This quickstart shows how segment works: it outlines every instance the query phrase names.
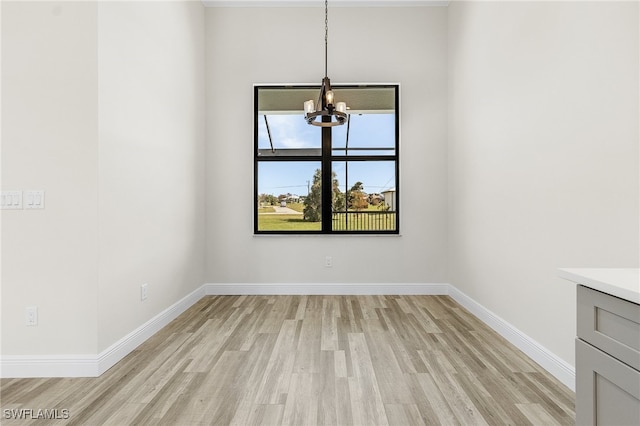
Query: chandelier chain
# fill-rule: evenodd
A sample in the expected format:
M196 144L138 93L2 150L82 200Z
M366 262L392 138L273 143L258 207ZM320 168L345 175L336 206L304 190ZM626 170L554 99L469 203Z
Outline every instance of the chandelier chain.
M327 53L328 49L328 0L325 0L325 77L327 77L327 68L328 68L327 64L328 60L327 61L328 55Z
M346 102L335 102L334 95L328 76L328 0L325 0L325 74L320 89L317 104L312 100L305 101L303 105L305 113L305 118L308 124L325 128L344 124L348 118Z

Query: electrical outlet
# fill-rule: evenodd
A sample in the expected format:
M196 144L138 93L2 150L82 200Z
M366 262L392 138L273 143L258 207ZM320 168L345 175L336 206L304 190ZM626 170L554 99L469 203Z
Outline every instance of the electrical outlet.
M141 285L141 294L140 292L141 297L141 301L143 301L147 300L148 296L148 283L145 283Z
M326 256L325 259L325 267L330 268L332 267L332 257L330 256Z
M29 326L37 326L38 322L38 308L36 307L27 307L26 310L26 325Z

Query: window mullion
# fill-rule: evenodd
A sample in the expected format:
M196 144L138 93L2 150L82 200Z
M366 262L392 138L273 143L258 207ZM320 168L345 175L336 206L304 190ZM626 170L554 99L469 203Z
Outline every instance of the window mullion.
M331 232L332 228L332 166L331 162L332 146L332 131L331 127L322 127L322 211L322 232ZM323 121L328 118L330 121L330 117L323 117Z

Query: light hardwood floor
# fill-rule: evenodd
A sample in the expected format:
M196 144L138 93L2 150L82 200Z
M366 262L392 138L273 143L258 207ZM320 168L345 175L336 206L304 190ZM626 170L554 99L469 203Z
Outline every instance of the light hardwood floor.
M202 424L267 425L391 425L574 424L574 393L447 296L209 296L201 300L99 378L3 379L1 385L2 424L129 425L198 425ZM70 418L56 422L6 420L5 409L66 409Z

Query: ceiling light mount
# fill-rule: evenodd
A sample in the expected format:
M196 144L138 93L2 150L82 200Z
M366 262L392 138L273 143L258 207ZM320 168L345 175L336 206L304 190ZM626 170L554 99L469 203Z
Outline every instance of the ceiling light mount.
M305 118L308 124L323 127L330 127L344 124L347 120L347 107L345 102L335 102L334 93L331 87L330 80L327 75L328 39L328 0L325 0L325 75L322 81L318 100L316 105L313 100L304 101L304 106Z

